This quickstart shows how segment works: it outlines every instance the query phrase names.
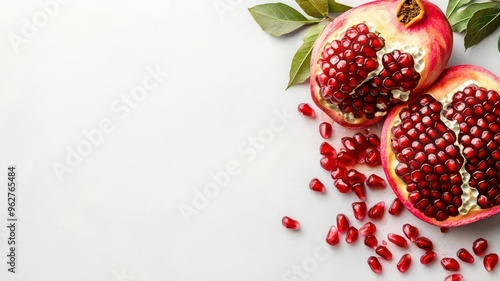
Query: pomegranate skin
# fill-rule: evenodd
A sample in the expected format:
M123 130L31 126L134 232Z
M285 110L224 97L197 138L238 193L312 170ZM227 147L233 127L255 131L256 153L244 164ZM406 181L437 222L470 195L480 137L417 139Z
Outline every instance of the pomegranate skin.
M450 216L446 219L441 221L425 215L422 211L418 210L417 205L410 202L409 196L410 192L407 189L407 185L396 173L397 157L392 148L392 131L398 122L401 123L400 114L403 110L407 110L410 103L420 100L419 98L428 94L438 101L443 101L447 95L455 93L459 91L471 83L490 91L494 91L500 94L500 78L489 71L480 67L471 65L458 65L445 69L436 82L423 92L414 96L406 103L395 106L387 116L383 126L381 137L381 145L382 165L389 184L397 196L408 210L418 218L428 223L441 227L455 227L472 223L494 215L500 212L500 205L487 208L472 208L455 216ZM463 145L459 142L458 146L463 152ZM444 104L442 109L443 113L446 107ZM462 206L466 204L462 201ZM468 182L462 182L468 185Z
M364 116L352 119L346 118L344 113L340 111L338 107L323 97L317 78L321 73L319 62L326 45L335 40L340 40L347 28L356 26L357 24L364 23L370 27L370 31L377 33L386 43L386 49L377 52L377 55L390 52L399 46L412 46L412 48L418 48L423 55L418 72L420 76L418 83L411 92L411 96L418 93L431 85L439 76L446 66L451 55L453 43L453 37L451 28L443 12L434 4L425 0L416 0L423 6L424 16L409 26L399 22L396 15L402 0L386 0L369 2L345 12L328 24L316 41L312 53L310 69L311 73L310 86L312 98L316 105L336 122L346 128L362 128L375 124L383 118L382 113L371 118Z

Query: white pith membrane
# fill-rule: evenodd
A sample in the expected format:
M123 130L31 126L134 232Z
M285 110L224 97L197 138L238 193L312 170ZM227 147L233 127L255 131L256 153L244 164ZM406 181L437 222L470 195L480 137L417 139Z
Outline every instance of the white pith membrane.
M459 131L460 133L458 121L453 120L449 120L443 115L445 110L452 102L453 97L457 92L462 91L467 87L473 84L478 85L480 84L473 80L468 80L461 85L450 92L442 99L438 100L442 105L442 110L440 116L441 121L450 129L455 133L456 137L455 145L460 148L459 151L464 160L465 160L460 169L460 173L462 177L462 183L461 188L463 192L461 196L462 200L462 205L458 208L460 215L464 215L473 210L477 210L481 209L477 203L477 198L479 194L476 188L469 186L470 174L465 170L466 158L462 152L464 148L458 141Z
M413 56L414 64L414 69L420 74L425 67L424 63L425 51L417 46L409 44L402 44L399 42L387 42L382 34L378 33L374 25L368 22L359 22L366 24L369 29L369 31L377 34L384 39L385 44L383 48L376 52L377 57L378 67L367 75L367 76L356 88L351 91L350 95L354 94L355 91L366 82L379 74L383 69L382 59L383 55L398 50L402 53L407 53ZM337 112L341 113L343 118L350 123L356 122L357 118L355 118L353 113L343 113L337 104L327 102L329 107ZM397 89L391 91L394 98L406 102L409 98L411 91L404 92ZM349 26L332 33L329 38L335 38L329 41L325 41L325 45L330 43L334 40L343 37L348 29L353 27ZM388 112L381 112L377 111L375 114L376 117L385 116ZM385 104L376 104L377 109L385 109L387 108ZM317 67L316 76L322 73L321 67Z

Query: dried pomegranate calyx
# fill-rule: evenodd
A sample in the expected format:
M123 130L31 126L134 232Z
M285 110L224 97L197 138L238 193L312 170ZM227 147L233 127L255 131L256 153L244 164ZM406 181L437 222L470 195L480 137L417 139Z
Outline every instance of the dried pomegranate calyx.
M399 5L396 13L399 21L407 27L409 27L423 18L425 14L425 10L420 0L403 0Z

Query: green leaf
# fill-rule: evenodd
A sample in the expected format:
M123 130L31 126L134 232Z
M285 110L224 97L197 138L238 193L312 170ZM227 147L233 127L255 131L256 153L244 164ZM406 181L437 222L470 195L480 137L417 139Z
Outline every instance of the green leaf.
M313 26L308 29L303 38L303 44L299 48L295 54L292 60L289 76L289 81L286 89L296 84L302 83L307 80L310 76L310 64L312 52L315 43L317 38L326 25L317 24Z
M271 3L258 5L248 9L252 16L264 31L275 36L280 36L291 32L303 26L309 22L305 16L293 8L285 4L277 2L279 3Z
M297 4L309 15L316 18L324 18L328 13L328 1L326 0L296 0Z
M475 3L468 6L460 12L453 13L449 18L450 25L451 25L454 32L461 32L465 31L468 22L474 13L480 10L490 8L500 8L500 2L483 2L481 3Z
M478 43L483 39L495 31L500 25L500 8L489 8L487 9L480 10L473 14L469 21L467 25L465 39L465 47L466 49Z
M474 1L475 0L449 0L446 11L446 17L448 18L462 7Z
M346 11L352 8L351 6L346 5L339 3L338 3L334 0L328 0L329 8L329 12L332 13L341 13Z

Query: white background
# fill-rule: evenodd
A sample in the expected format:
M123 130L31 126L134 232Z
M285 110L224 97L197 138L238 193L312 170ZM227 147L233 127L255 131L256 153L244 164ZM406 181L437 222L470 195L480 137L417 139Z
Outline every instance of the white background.
M340 195L334 188L329 175L319 167L318 145L323 141L317 132L320 119L307 119L297 114L296 107L300 102L310 102L308 85L299 85L285 91L291 58L301 43L301 32L275 39L262 31L250 16L247 8L267 2L262 0L72 1L58 6L59 10L15 50L9 39L10 34L22 35L22 27L44 10L38 1L0 1L0 169L0 183L6 183L7 165L16 164L18 172L18 230L17 271L15 275L7 272L7 188L0 189L0 280L94 280L98 281L221 280L442 280L447 274L437 262L425 268L418 260L423 251L413 246L406 250L413 255L413 264L407 273L401 274L395 268L398 259L405 251L391 247L396 258L391 263L383 262L384 274L376 277L366 265L366 259L374 253L359 241L350 247L345 242L334 248L325 246L324 238L337 213L346 213L356 227L361 225L352 218L350 203L356 199L354 195ZM476 237L488 238L491 251L500 252L500 216L444 233L404 212L399 218L388 216L380 223L377 236L381 241L388 232L401 233L401 224L409 222L419 227L421 234L433 239L439 256L454 256L459 247L469 247ZM478 46L464 52L462 35L455 35L455 48L449 65L471 63L486 67L499 76L498 31ZM59 180L52 165L65 164L68 153L88 141L83 132L97 130L101 122L109 122L114 130L103 134L102 139ZM228 164L237 164L237 174L228 176L226 187L206 201L204 206L186 220L179 208L193 205L205 187L214 182L210 174L225 171ZM126 115L115 107L126 105L121 101L149 75L148 67L168 74ZM500 267L492 273L485 272L480 259L473 265L462 263L462 272L467 280L497 280L500 276ZM384 199L388 204L394 197L390 189L368 193L368 206ZM298 233L283 228L280 220L285 214L301 220L302 228ZM328 192L323 195L311 192L307 184L315 176L327 183ZM340 137L355 132L335 126L333 144L338 147ZM268 143L259 142L257 149L250 144L259 135ZM218 13L214 6L226 3L227 10ZM382 175L382 169L361 170ZM355 5L364 1L349 0L346 4ZM439 0L438 4L443 10L447 2ZM294 1L283 1L298 8Z

